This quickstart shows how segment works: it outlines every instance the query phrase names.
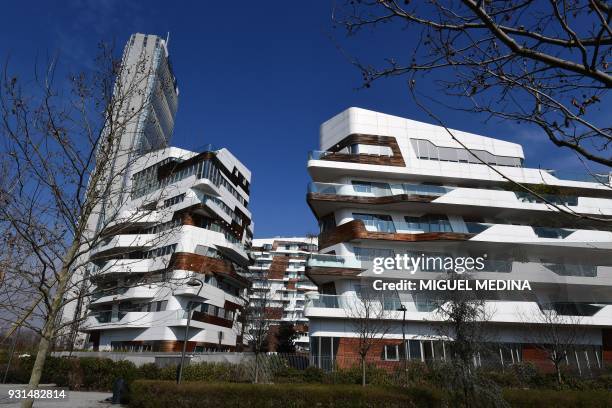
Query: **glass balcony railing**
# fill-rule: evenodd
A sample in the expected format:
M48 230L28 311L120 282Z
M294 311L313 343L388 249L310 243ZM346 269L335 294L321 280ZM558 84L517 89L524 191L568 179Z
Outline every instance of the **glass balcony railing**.
M578 196L568 196L548 194L540 194L545 200L549 202L557 205L574 206L578 205ZM515 192L516 197L520 202L535 203L544 203L545 201L533 195L528 192L520 191L522 192Z
M416 233L439 232L448 232L467 233L478 234L490 228L493 224L469 222L465 223L466 228L462 230L454 229L449 222L434 223L430 222L397 222L381 220L362 220L367 230L373 232L383 232L388 233L405 232Z
M400 183L395 184L377 183L346 184L326 183L311 182L308 186L308 192L313 193L350 196L383 197L403 194L412 195L421 195L439 197L453 190L452 188L440 186L431 185Z
M574 171L556 170L546 170L542 169L541 172L545 172L561 180L579 181L596 183L610 185L612 182L612 172L607 173L595 172L590 174L585 171L581 172Z
M307 261L307 267L328 267L349 268L353 268L360 269L362 266L361 261L354 256L344 256L329 254L311 254Z
M100 289L93 292L91 296L91 300L94 301L106 296L114 296L123 294L130 288L128 287L122 287L118 288L110 289L104 290L106 289Z
M373 308L369 310L400 311L402 307L402 303L399 297L395 294L388 295L380 294L365 297L357 295L333 295L319 294L311 296L307 301L306 307L340 309L344 309L358 314L360 310L365 310L367 305ZM437 303L428 298L413 295L412 302L418 305L416 310L427 309L431 310L431 305Z
M104 311L106 312L101 312L94 314L95 319L100 323L107 323L111 322L112 318L112 311Z

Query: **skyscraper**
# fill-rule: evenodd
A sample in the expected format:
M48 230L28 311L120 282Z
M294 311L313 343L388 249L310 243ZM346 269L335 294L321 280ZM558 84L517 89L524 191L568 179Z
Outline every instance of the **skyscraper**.
M129 197L127 187L133 163L143 154L168 146L173 132L178 105L178 89L176 79L173 73L166 41L159 36L136 33L131 36L123 51L121 62L113 89L113 94L107 110L110 116L103 130L103 136L112 133L115 147L111 156L111 163L107 165L110 174L121 175L117 177L109 176L110 182L105 195L96 205L87 222L86 238L89 239L99 233L106 220L115 216L124 203ZM74 321L69 330L63 329L63 342L83 344L83 337L78 335L78 321L84 312L83 299L79 294L85 288L90 266L86 264L90 253L84 253L79 264L84 265L77 268L73 273L72 284L67 297L77 299L64 305L61 315L61 322Z

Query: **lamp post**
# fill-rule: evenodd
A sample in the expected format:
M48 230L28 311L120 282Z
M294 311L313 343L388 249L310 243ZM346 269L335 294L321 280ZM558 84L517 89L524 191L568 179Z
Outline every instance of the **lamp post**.
M177 384L181 383L183 368L186 352L186 348L187 344L189 327L190 327L192 307L190 303L188 303L187 312L188 316L185 331L181 357L177 379ZM197 278L192 278L186 285L193 286L199 285L199 288L195 296L198 297L203 287L203 281Z
M406 312L407 310L405 305L401 304L400 308L396 310L404 312L403 313L402 322L402 336L404 351L404 372L406 379L406 383L407 381L408 365L408 350L406 342L405 333Z

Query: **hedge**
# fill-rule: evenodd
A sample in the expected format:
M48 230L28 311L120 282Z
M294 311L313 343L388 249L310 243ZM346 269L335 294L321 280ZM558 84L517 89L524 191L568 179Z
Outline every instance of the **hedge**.
M590 390L586 391L572 390L541 390L505 389L503 392L504 399L509 403L511 407L526 408L539 408L543 407L568 408L603 408L612 407L612 392L605 390Z
M319 406L333 408L364 407L384 407L388 408L421 407L433 408L445 406L442 395L438 391L425 387L401 388L349 385L285 384L281 385L189 382L178 385L172 382L143 380L133 382L130 393L130 408L163 408L167 407L180 408L197 407L201 406L253 408L263 407L270 408L310 408Z

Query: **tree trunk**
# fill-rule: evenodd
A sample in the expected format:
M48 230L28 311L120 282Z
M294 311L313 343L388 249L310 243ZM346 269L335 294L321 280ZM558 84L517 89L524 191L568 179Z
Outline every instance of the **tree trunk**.
M362 386L365 387L366 385L366 366L365 357L362 356L361 360L362 372Z
M70 276L69 270L67 266L68 262L64 262L58 281L58 287L52 298L49 311L42 331L35 362L33 366L27 390L32 390L37 389L40 382L47 356L50 350L51 342L55 333L55 324L57 315L61 307ZM76 239L69 249L65 259L70 261L75 255L78 247ZM33 399L27 399L22 401L21 408L32 408L33 403Z
M256 352L255 355L255 374L254 383L257 384L258 382L259 361L259 353Z

